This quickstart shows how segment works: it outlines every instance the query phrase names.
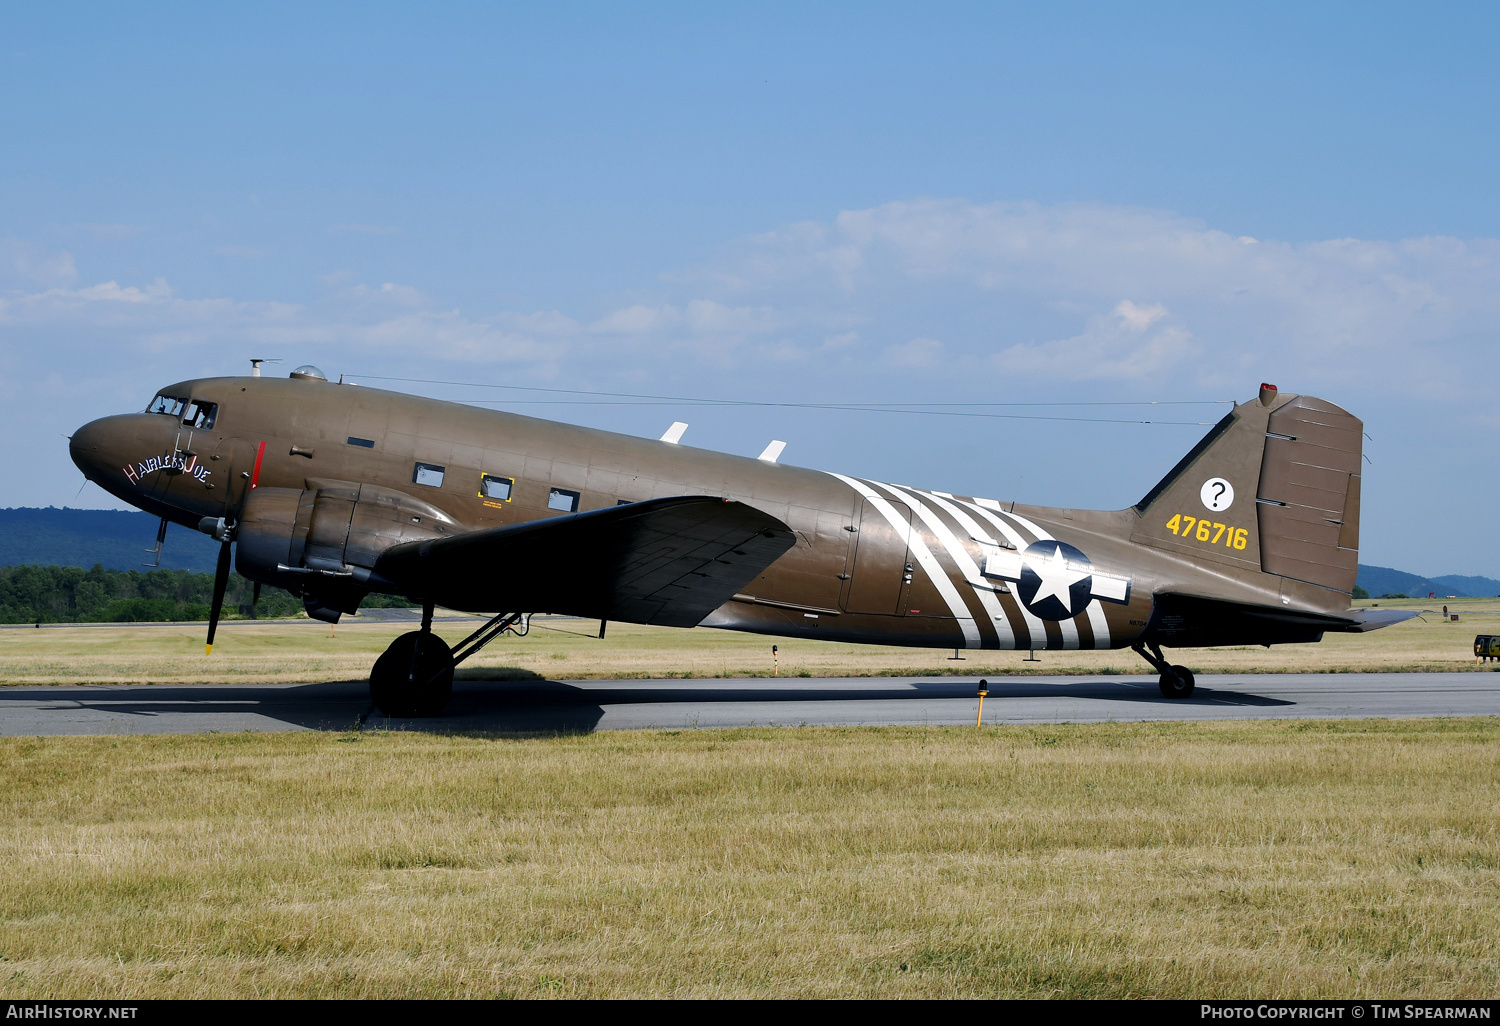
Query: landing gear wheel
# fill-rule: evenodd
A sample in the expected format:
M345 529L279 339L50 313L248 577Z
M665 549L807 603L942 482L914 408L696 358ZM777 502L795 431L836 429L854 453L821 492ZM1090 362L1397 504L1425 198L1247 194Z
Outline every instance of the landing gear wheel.
M1170 674L1162 674L1159 680L1159 686L1162 696L1171 699L1183 699L1191 696L1195 687L1195 679L1193 674L1186 666L1172 665Z
M370 674L370 689L372 702L388 717L429 717L439 715L451 699L454 668L450 648L442 639L428 632L414 631L398 637L377 660Z

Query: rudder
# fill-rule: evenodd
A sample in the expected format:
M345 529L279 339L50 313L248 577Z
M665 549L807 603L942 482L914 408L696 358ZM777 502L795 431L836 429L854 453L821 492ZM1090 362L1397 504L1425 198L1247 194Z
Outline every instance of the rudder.
M1269 418L1257 500L1263 571L1350 594L1357 576L1359 511L1363 422L1334 404L1308 396L1296 396L1274 409Z

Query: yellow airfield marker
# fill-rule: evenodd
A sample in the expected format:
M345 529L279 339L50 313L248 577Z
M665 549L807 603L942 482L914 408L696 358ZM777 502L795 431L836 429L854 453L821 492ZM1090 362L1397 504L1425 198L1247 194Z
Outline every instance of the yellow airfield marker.
M984 699L987 695L987 682L984 678L979 681L978 698L978 712L976 718L976 728L981 727L982 717L982 712Z

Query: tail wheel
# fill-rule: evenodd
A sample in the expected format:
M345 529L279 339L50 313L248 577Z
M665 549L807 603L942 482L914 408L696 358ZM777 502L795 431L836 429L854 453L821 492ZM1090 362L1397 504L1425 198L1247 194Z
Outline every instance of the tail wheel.
M1193 674L1186 666L1172 665L1170 674L1162 674L1159 679L1159 686L1162 696L1171 699L1183 699L1191 696L1195 687L1195 679Z
M377 660L369 676L372 702L388 717L427 717L439 715L451 699L454 668L450 647L441 638L428 632L415 631L399 636Z

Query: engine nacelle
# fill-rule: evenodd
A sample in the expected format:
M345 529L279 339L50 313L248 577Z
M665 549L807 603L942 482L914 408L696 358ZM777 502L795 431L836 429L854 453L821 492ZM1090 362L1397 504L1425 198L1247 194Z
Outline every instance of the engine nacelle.
M354 612L365 594L372 591L399 593L401 589L373 572L377 557L392 546L411 541L448 537L467 528L439 508L394 489L368 484L328 480L309 480L307 490L261 487L252 492L244 504L236 531L236 569L245 577L279 586L302 596L309 615L336 623L340 612Z

